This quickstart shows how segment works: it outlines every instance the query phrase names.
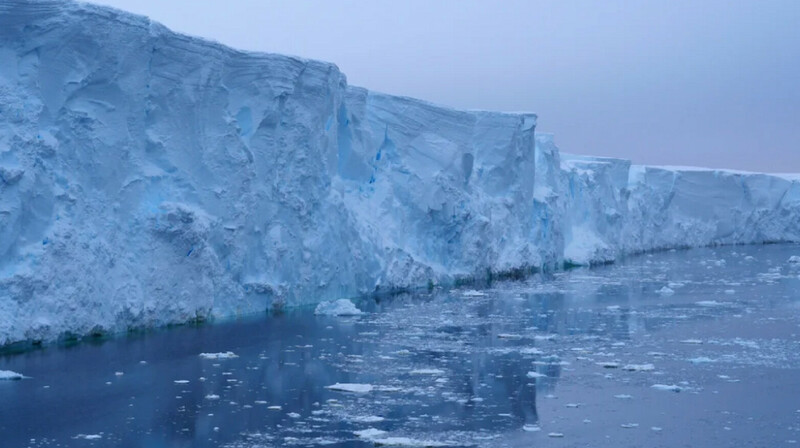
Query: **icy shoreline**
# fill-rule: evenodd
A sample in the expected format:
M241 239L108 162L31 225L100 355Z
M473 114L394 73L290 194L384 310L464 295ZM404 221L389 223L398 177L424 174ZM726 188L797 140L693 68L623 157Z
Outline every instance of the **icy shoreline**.
M145 18L107 8L59 0L42 2L18 0L0 6L0 346L23 340L41 341L261 312L267 309L355 297L385 290L455 284L458 279L614 261L627 254L678 247L800 241L800 177L680 167L635 166L626 160L561 154L550 136L535 134L536 115L453 110L414 99L385 95L350 86L336 65L283 56L240 52L218 44L172 32Z

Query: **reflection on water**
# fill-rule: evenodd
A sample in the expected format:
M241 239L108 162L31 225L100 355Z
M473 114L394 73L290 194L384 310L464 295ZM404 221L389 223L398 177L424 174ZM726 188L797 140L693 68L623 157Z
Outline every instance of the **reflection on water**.
M578 411L611 396L643 396L642 407L668 406L658 401L646 403L654 383L676 384L708 401L711 394L700 394L714 376L704 360L733 369L797 369L800 363L796 342L800 270L785 261L800 250L796 245L691 250L640 256L614 266L576 270L518 283L496 284L486 291L437 291L357 304L368 313L359 317L319 317L305 309L280 316L192 328L178 328L112 340L102 344L48 349L0 358L0 370L14 370L33 378L24 381L0 383L0 431L4 446L236 447L309 445L372 446L369 437L358 437L353 432L371 428L387 432L379 437L407 437L406 443L497 446L522 446L548 443L547 433L565 428L589 440L599 436L588 422L601 418L597 413L574 417ZM325 388L340 382L372 386L369 393L350 393ZM621 443L641 444L658 431L628 431ZM624 400L609 398L621 416L646 418L646 412L626 411ZM231 359L201 359L199 353L231 351L239 357ZM625 370L625 365L657 365L654 373ZM561 393L575 393L578 403L559 403ZM769 322L763 328L776 334L759 334L759 323ZM616 394L631 389L636 394Z

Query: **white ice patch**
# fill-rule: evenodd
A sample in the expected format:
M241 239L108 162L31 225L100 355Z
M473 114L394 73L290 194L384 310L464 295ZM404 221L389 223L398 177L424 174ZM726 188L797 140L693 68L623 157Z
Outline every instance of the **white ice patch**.
M238 358L238 355L230 351L225 352L215 353L201 353L199 356L200 358L210 360L220 360Z
M335 391L355 393L368 393L374 390L374 386L370 384L346 383L337 383L326 387L327 389Z
M701 301L695 302L698 306L707 307L717 307L726 306L726 303L712 300L704 300L706 301Z
M341 299L333 301L323 302L318 305L315 310L315 315L336 316L357 316L363 314L361 310L357 308L353 302L347 299Z
M484 297L486 294L484 292L476 290L465 290L460 294L464 297Z
M12 371L0 370L0 380L20 380L25 378L23 375Z
M539 373L540 372L530 371L526 374L527 377L532 379L543 378L547 377L547 375Z
M672 295L676 292L673 289L667 286L663 286L663 287L656 291L659 295L666 296Z
M445 373L444 370L431 368L424 368L422 369L415 369L410 371L409 373L413 375L441 375Z
M653 371L656 367L652 364L629 364L624 366L623 365L622 369L628 371Z
M679 392L683 389L679 386L675 385L657 384L655 384L650 387L652 388L661 391L666 391Z

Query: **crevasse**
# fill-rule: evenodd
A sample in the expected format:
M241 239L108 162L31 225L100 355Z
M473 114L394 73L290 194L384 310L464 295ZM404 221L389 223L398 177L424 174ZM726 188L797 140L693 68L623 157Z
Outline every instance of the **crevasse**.
M174 33L148 19L111 9L63 0L15 1L0 3L0 345L25 340L43 340L258 312L277 305L292 305L351 297L389 289L451 283L459 278L520 270L612 261L622 255L649 250L700 245L800 241L800 176L759 174L706 169L633 166L626 160L560 154L549 135L534 135L536 115L453 110L413 99L386 95L351 86L335 65L284 56L241 52L207 41Z

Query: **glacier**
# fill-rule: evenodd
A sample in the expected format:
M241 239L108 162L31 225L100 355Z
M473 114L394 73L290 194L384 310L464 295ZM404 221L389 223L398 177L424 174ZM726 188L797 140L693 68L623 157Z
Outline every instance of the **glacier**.
M383 94L350 85L334 64L278 55L238 51L210 41L175 33L147 18L109 8L65 0L10 0L0 3L0 346L21 341L43 342L213 318L228 318L282 307L323 302L401 289L455 284L461 280L611 262L627 254L692 246L800 241L800 176L680 167L636 166L628 160L561 154L551 135L536 133L536 114L454 110L414 99Z

